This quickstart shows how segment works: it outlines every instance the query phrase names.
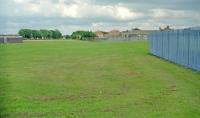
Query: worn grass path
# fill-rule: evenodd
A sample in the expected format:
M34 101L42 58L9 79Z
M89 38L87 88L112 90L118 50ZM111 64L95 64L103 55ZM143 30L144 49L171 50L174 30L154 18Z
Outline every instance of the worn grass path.
M200 118L200 74L176 65L152 56L148 54L147 42L143 41L133 42L91 42L69 41L27 41L22 44L12 44L0 45L0 117L4 118L35 118L39 117L46 118L80 118L166 118Z

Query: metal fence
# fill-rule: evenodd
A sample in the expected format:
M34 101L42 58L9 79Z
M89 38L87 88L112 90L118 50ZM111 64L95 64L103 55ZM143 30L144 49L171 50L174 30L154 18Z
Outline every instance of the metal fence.
M195 70L200 71L200 28L188 28L190 29L175 30L156 32L152 33L148 35L150 53L157 56L173 62Z

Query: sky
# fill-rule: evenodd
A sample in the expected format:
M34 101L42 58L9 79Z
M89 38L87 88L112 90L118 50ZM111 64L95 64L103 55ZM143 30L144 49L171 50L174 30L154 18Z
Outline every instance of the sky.
M60 30L64 34L70 34L74 31L80 30L95 31L101 30L108 31L113 29L117 29L121 31L131 29L137 27L137 28L149 30L150 29L158 29L160 25L162 27L169 25L173 28L177 29L200 26L200 0L0 0L0 34L17 34L20 28L43 29L56 29Z

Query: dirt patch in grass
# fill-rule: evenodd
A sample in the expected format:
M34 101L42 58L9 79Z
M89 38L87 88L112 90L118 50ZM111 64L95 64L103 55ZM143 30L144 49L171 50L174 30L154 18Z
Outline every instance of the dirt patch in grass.
M60 96L37 96L39 97L29 96L28 96L24 98L30 101L43 101L45 102L50 101L63 100L67 100L72 101L80 99L80 100L93 99L107 99L115 97L120 96L123 94L121 93L102 93L104 94L92 95L84 94L76 95Z
M167 89L161 90L158 94L157 92L157 96L151 96L143 98L141 98L135 101L134 104L134 105L139 106L149 105L153 105L156 100L160 100L164 98L173 94L178 91L177 86L176 85L172 85L166 88Z
M130 103L128 104L123 104L119 105L106 108L102 109L101 112L115 112L117 109L117 112L120 108L120 110L123 109L129 109L131 105Z

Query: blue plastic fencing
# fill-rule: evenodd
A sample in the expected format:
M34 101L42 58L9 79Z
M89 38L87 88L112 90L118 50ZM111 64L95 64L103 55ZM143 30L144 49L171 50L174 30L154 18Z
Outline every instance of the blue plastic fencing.
M148 35L149 47L150 53L152 53L152 54L165 59L186 67L194 69L198 71L200 71L200 29L198 28L192 28L188 29L174 30L155 32Z

